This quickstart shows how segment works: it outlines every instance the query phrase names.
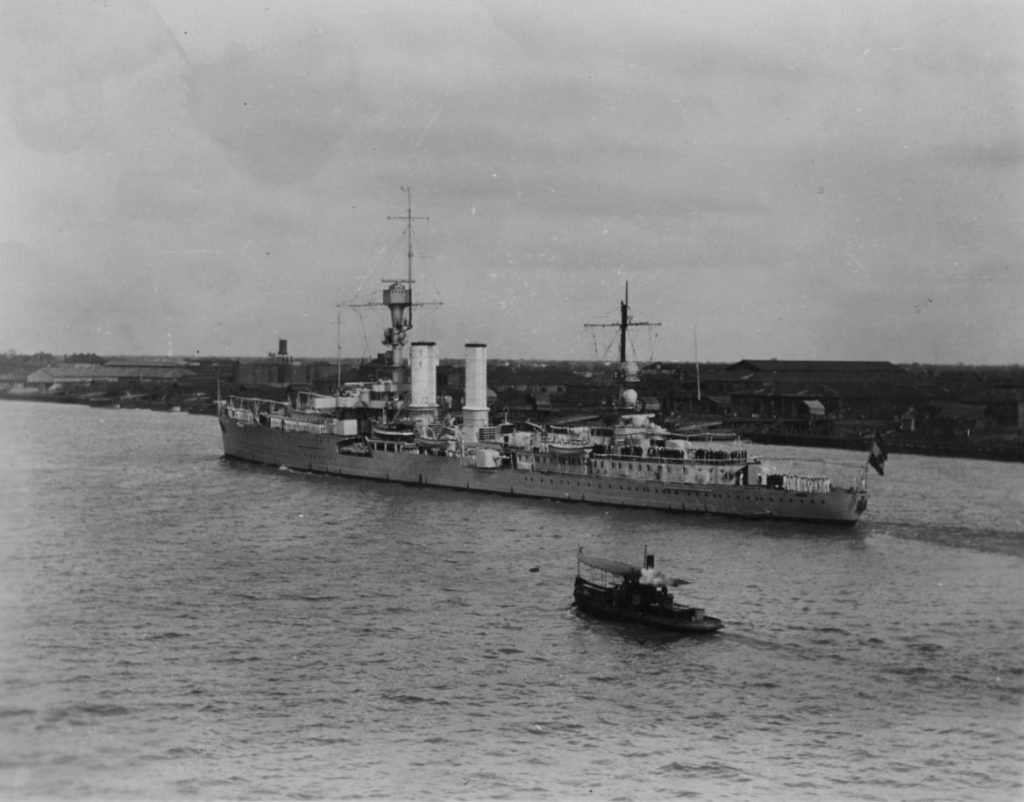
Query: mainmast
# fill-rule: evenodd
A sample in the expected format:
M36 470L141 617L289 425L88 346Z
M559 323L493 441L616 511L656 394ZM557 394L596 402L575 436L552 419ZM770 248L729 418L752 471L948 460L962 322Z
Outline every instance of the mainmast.
M620 304L620 319L619 328L620 332L619 349L619 358L620 366L624 366L627 361L627 332L630 324L629 315L628 280L625 284L625 292L624 299Z
M638 369L635 362L629 362L627 355L627 349L628 329L638 327L656 327L662 324L656 323L634 321L630 313L628 286L628 280L625 284L625 293L624 300L620 302L620 321L615 324L584 324L585 327L596 328L616 326L619 330L619 378L624 387L639 383Z

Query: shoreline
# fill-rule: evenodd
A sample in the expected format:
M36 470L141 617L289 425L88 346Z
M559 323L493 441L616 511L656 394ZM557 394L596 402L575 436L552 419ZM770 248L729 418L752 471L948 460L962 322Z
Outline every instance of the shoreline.
M979 459L1008 462L1024 462L1024 441L1008 442L1004 444L988 442L980 443L968 443L953 441L914 441L897 438L890 433L885 435L886 449L889 454L914 454L928 456ZM757 444L818 448L858 451L868 451L872 438L849 438L807 435L754 433L740 432L741 436Z
M960 441L916 441L898 438L892 433L885 433L886 447L889 454L916 454L925 456L979 459L1007 462L1024 462L1024 439L967 443ZM183 403L179 406L169 406L164 399L141 397L133 398L124 404L108 397L58 396L44 394L0 392L0 400L25 401L37 403L56 403L82 405L106 408L147 409L154 411L179 411L191 414L216 414L216 406L208 403ZM756 444L833 449L855 451L868 451L871 437L832 437L828 436L755 432L744 431L740 427L731 429L740 436Z

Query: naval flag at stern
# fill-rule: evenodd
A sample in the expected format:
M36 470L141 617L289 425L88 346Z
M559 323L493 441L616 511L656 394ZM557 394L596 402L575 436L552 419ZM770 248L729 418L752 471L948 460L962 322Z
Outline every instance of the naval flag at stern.
M887 450L884 442L879 432L876 430L871 445L868 460L869 464L877 471L879 475L884 475L884 465L887 459Z

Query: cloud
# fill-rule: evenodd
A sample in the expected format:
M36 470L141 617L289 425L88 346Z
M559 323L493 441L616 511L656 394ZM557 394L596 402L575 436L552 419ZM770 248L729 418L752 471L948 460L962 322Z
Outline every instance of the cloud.
M486 339L496 356L591 356L581 323L615 306L628 279L637 315L664 322L661 341L677 351L700 323L702 350L709 358L737 359L768 343L776 356L932 358L934 341L949 343L950 358L997 358L990 344L1017 325L1002 302L1021 263L1021 61L1012 24L1022 13L1007 3L835 4L810 15L804 2L723 6L651 2L627 9L612 3L338 3L264 4L162 0L152 3L7 3L2 11L2 166L8 191L0 194L1 259L39 271L56 290L34 289L29 268L13 270L25 308L6 318L36 332L29 310L61 327L51 330L54 350L164 350L168 330L179 348L206 353L263 353L285 335L296 353L333 352L335 303L379 298L380 277L404 271L401 186L413 186L415 213L432 218L416 226L418 297L445 300L444 308L420 316L416 336L442 336L449 352L467 338ZM356 320L345 319L346 353L365 342ZM913 312L925 290L943 314ZM9 326L6 347L17 346L19 326ZM863 308L878 310L864 327ZM379 335L369 324L369 350Z
M365 110L354 72L347 59L329 57L328 45L320 34L312 34L301 40L284 41L255 52L235 48L227 58L214 64L193 66L189 79L190 86L189 107L198 128L220 144L241 168L263 180L277 184L312 177L342 149L353 122Z
M960 143L941 148L936 152L936 157L946 163L991 170L1000 170L1010 168L1019 168L1024 162L1024 143L1018 139L979 143Z
M101 4L68 3L57 0L40 0L31 3L7 2L2 7L3 24L0 28L0 44L8 105L16 131L29 146L42 150L67 151L83 147L100 125L105 115L117 113L106 92L108 80L133 75L174 49L173 41L167 36L151 8L145 4L113 1Z

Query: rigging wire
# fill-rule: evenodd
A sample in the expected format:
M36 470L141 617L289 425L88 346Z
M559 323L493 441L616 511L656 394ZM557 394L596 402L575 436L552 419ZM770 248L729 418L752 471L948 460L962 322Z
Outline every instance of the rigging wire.
M594 344L595 355L596 361L610 361L609 358L612 350L616 344L614 338L608 342L603 353L601 352L599 338L597 333L594 329L590 329L591 336Z
M364 358L370 358L372 355L370 348L367 334L365 317L362 309L357 309L357 312L359 319L364 348Z

